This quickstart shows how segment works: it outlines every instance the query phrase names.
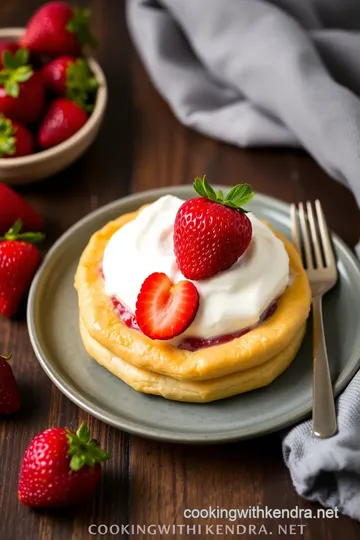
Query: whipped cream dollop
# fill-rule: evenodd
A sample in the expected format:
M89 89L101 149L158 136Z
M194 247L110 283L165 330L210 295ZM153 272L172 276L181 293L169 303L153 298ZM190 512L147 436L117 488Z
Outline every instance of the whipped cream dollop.
M176 342L186 336L208 338L235 332L255 325L268 306L283 293L289 282L289 259L283 244L270 229L250 212L248 216L252 223L253 235L249 247L233 266L206 280L194 281L199 293L200 299L199 309L193 322L178 338L170 341ZM174 196L166 195L142 210L133 221L126 224L112 236L105 249L103 261L103 271L106 295L115 297L134 313L138 294L146 277L155 272L164 272L175 283L185 278L180 271L175 258L173 246L173 230L176 213L184 201Z

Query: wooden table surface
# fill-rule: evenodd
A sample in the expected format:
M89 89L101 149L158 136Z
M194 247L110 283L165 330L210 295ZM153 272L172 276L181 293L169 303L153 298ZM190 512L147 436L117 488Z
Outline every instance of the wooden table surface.
M159 538L161 536L118 534L116 525L135 524L225 524L214 519L189 521L183 517L184 509L213 507L240 508L257 505L263 508L319 508L297 497L282 459L280 438L278 434L235 444L210 447L198 447L159 443L123 433L90 417L61 394L40 368L30 345L23 309L15 321L0 320L0 350L13 352L15 374L21 387L23 407L15 417L0 421L0 540L83 540L93 538ZM321 198L330 226L352 247L359 238L359 214L354 200L346 189L330 179L305 153L286 150L243 150L206 138L180 125L152 86L132 46L126 28L123 2L118 0L78 2L93 9L93 29L101 42L96 55L103 67L109 84L109 106L100 135L90 151L73 166L56 177L19 191L46 217L47 248L76 221L101 205L130 193L160 186L190 184L195 176L206 173L213 182L227 184L249 181L255 190L289 201ZM50 426L75 426L82 420L89 422L94 434L114 456L106 466L102 483L95 498L83 507L55 512L34 512L22 507L17 500L17 484L21 457L30 439L38 432ZM360 525L344 516L337 519L241 520L237 524L257 526L242 533L240 538L265 538L259 528L264 524L272 538L293 538L297 540L354 540L360 538ZM37 0L12 0L0 2L0 26L21 26L41 2ZM112 526L113 535L103 527L93 537L88 529L91 524ZM196 538L233 538L230 532L222 535L213 531L213 536L204 532ZM278 532L278 524L296 525L287 534ZM167 538L192 538L179 529Z

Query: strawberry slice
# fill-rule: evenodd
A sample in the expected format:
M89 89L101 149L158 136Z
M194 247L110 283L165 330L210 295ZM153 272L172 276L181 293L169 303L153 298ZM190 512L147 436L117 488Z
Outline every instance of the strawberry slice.
M155 273L150 275L145 279L137 299L136 308L136 318L139 326L143 333L152 339L156 339L163 340L170 339L184 332L190 325L194 319L198 309L199 303L199 295L196 287L191 281L183 280L174 285L166 273Z

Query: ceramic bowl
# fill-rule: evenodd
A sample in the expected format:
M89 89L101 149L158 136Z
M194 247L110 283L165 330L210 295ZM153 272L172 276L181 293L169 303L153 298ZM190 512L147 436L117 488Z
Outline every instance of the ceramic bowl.
M101 68L94 58L88 57L87 59L90 67L96 78L99 83L95 105L94 109L88 120L82 128L67 140L54 147L28 156L12 158L0 158L0 181L9 184L19 185L37 181L55 174L66 168L80 157L89 147L95 139L98 133L106 107L107 101L107 88L105 76ZM17 40L24 32L24 28L6 28L0 30L0 41L5 40Z

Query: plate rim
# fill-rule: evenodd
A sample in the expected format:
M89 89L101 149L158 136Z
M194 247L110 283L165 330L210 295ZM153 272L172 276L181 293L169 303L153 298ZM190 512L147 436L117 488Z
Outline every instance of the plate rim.
M170 186L148 190L122 197L103 206L88 214L76 222L60 236L46 254L41 265L36 274L30 288L27 306L27 324L30 341L36 357L40 365L48 377L63 394L81 409L105 423L131 434L164 442L190 444L223 444L258 437L282 430L301 421L309 415L312 407L311 400L296 411L289 412L279 416L272 422L267 422L265 427L261 424L247 429L246 433L242 433L237 429L232 429L226 432L218 434L200 434L171 431L142 425L135 421L122 418L92 402L86 395L53 367L42 348L37 337L34 308L37 291L47 266L47 261L51 259L61 245L79 229L93 219L114 209L121 203L139 202L139 200L159 197L170 192L175 192L180 196L185 193L191 188L191 184L179 186ZM266 206L270 206L281 213L289 212L290 204L273 197L257 192L256 197L258 201ZM332 238L335 245L360 273L360 265L355 255L342 239L336 234L331 232ZM334 387L334 393L336 397L348 384L360 367L360 357L342 378L342 371ZM215 186L215 189L224 189L228 186Z

